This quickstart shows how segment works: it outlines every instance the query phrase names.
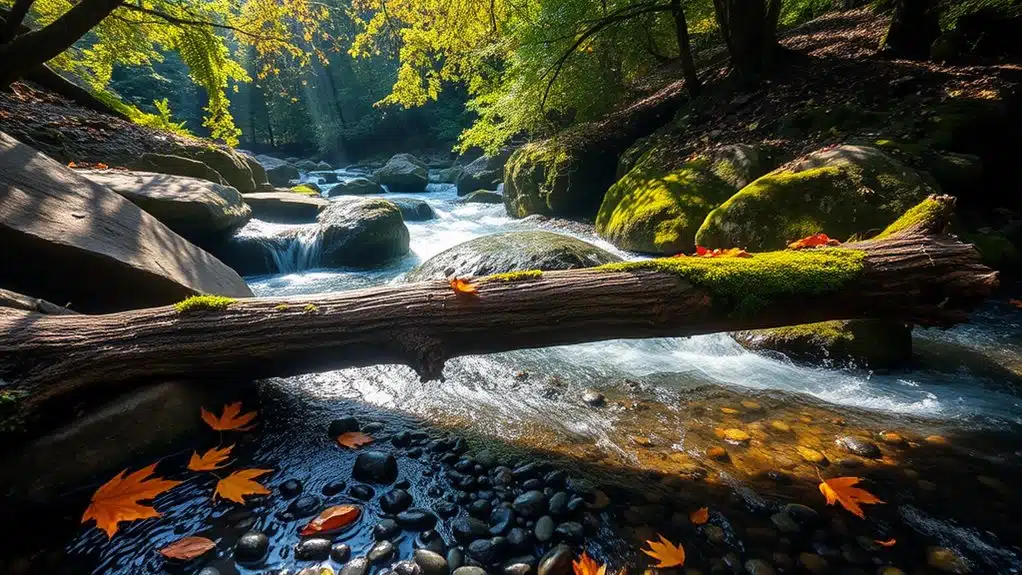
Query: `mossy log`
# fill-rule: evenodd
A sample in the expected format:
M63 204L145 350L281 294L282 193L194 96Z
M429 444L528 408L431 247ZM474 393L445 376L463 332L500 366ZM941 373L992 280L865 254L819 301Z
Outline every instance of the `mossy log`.
M100 315L52 316L10 309L0 314L0 378L25 393L23 403L28 408L70 394L157 380L209 380L284 376L348 367L398 363L412 366L424 380L440 379L445 360L458 356L610 339L680 336L781 326L836 319L879 318L943 327L965 320L969 308L997 288L997 273L984 266L976 249L935 229L944 225L932 218L921 218L918 225L908 226L880 240L858 242L835 248L755 254L748 258L675 258L611 264L595 268L473 279L477 294L458 294L444 281L431 281L301 297L239 299L220 305L177 305ZM950 213L951 197L929 199Z

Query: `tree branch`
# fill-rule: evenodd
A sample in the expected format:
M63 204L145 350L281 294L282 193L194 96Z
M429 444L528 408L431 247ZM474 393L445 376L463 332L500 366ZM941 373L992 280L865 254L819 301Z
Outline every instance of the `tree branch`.
M160 11L139 6L125 4L124 8L132 11L154 16L162 19L169 23L180 26L210 27L234 32L253 39L260 40L271 40L285 42L286 39L274 36L265 36L231 25L209 21L180 18Z
M15 0L11 9L4 14L3 25L0 29L0 44L6 44L16 37L21 29L24 19L35 0Z

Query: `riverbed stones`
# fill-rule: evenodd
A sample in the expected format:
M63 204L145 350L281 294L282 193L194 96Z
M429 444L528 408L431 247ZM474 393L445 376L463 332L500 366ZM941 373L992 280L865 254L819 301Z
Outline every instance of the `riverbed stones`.
M575 543L580 543L584 536L584 530L582 525L577 522L564 522L557 526L554 532L555 536L564 541Z
M321 232L321 248L320 265L328 267L378 265L402 256L408 253L410 237L399 208L391 202L381 199L352 197L335 200L318 216Z
M434 527L438 521L437 515L426 509L410 508L397 514L396 519L399 524L408 529L429 529Z
M301 560L325 560L330 556L332 544L331 540L323 538L311 538L302 540L295 548L295 558Z
M389 541L383 540L385 541L379 541L372 547L367 555L368 560L372 563L380 563L391 559L395 553L395 546Z
M356 459L352 472L352 476L359 481L390 484L396 480L398 471L398 464L393 454L372 450L361 452Z
M744 565L745 570L748 575L775 575L776 572L768 561L761 559L750 559L745 562Z
M537 571L537 575L567 575L571 570L571 566L573 555L571 547L564 544L559 544L543 555L538 564Z
M812 448L804 446L798 446L797 451L803 460L815 464L822 464L828 460L822 452Z
M791 515L781 512L783 513L776 513L769 518L771 522L781 533L790 534L798 533L801 529L799 524Z
M507 533L510 528L516 524L516 517L513 510L503 507L498 507L492 511L489 518L490 532L493 535L503 535Z
M245 202L251 209L253 218L273 223L296 224L315 222L320 213L330 206L330 201L320 197L315 197L283 191L247 193L242 195Z
M297 497L303 491L303 485L300 480L291 478L285 481L280 485L278 489L282 497L286 499L291 499Z
M582 402L592 407L600 407L606 404L606 400L605 395L595 389L585 389L581 397Z
M423 575L423 569L413 560L404 560L396 563L392 566L392 570L395 575Z
M882 453L876 444L868 440L853 436L845 436L837 439L836 444L842 449L848 452L865 458L876 459L882 457Z
M336 543L331 546L329 556L332 561L343 564L347 562L351 555L351 549L349 545L344 543Z
M425 191L428 181L428 167L420 160L411 154L401 153L393 156L380 168L374 173L374 177L378 183L386 186L390 192L403 193L417 193Z
M971 573L971 569L968 561L952 550L944 547L929 547L926 552L927 565L944 573L963 574Z
M442 555L426 549L419 549L414 552L414 561L422 569L423 575L448 575L449 571L448 563Z
M265 557L269 548L269 540L266 534L256 531L249 531L240 537L234 549L234 559L240 563L245 564L255 564L261 562Z
M812 553L804 552L799 554L798 559L798 564L807 571L814 574L820 574L829 573L829 564L827 560L820 556Z
M288 511L294 518L301 518L310 516L316 513L321 504L321 500L317 496L309 494L298 496L288 507Z
M451 530L456 540L461 543L467 543L487 536L489 532L489 528L487 524L472 517L460 517L451 522Z
M427 201L409 198L386 198L390 201L397 205L401 212L402 216L406 222L413 222L426 221L436 219L437 216L435 211Z
M407 277L411 281L422 281L430 279L446 279L452 277L469 277L526 270L556 270L586 268L621 261L618 257L600 248L569 236L543 231L523 231L494 234L473 239L437 254L410 272Z
M498 551L497 547L491 539L478 539L469 544L467 550L469 557L484 565L488 565L495 562L498 557Z
M742 430L734 428L724 429L723 435L724 439L729 442L739 444L744 444L749 442L751 438L749 434Z
M487 572L483 569L479 567L473 566L461 566L454 570L453 575L487 575Z
M534 527L534 535L539 542L544 543L552 539L556 525L552 517L548 515L544 515L537 520Z
M400 525L394 519L383 519L377 523L373 530L373 535L376 540L386 540L390 539L401 531Z
M403 489L394 489L384 494L380 501L380 506L383 511L387 513L398 513L407 509L411 506L413 500L411 495Z
M367 575L371 565L369 559L365 557L356 557L348 562L340 571L339 575Z
M563 491L555 492L550 498L548 505L548 510L551 515L558 516L562 515L567 512L567 508L569 500L569 497L567 493Z
M536 490L532 490L524 493L516 498L512 504L514 509L525 518L537 517L546 512L548 505L547 497L542 491Z

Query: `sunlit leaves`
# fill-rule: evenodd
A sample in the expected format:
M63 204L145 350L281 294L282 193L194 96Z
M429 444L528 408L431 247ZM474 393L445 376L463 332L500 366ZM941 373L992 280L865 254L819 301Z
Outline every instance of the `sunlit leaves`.
M121 522L127 522L161 516L153 507L139 503L144 500L149 500L181 483L153 476L157 464L156 463L128 475L126 469L100 487L94 494L91 501L82 518L83 523L91 519L95 520L96 526L107 534L111 539L118 529Z
M351 524L357 520L361 514L361 510L359 507L350 505L340 505L327 508L305 526L300 532L301 537L306 537L336 531Z
M796 250L816 247L831 246L835 246L840 245L841 242L835 239L829 237L823 233L818 233L806 237L791 243L788 245L788 249Z
M375 440L370 436L357 431L349 431L341 434L337 437L337 443L341 446L351 449L355 449L373 442Z
M679 544L675 545L668 540L662 535L658 535L660 541L654 541L650 540L646 542L650 549L639 549L645 554L659 561L655 566L657 568L666 568L679 566L683 566L685 561L685 552L683 546Z
M862 479L857 477L840 477L829 479L822 479L818 489L824 496L828 505L839 504L848 511L862 519L865 519L865 513L862 508L861 504L880 504L885 503L871 493L856 486Z
M186 467L192 471L212 471L224 467L234 445L223 448L212 448L200 456L197 452L193 453Z
M479 294L476 286L471 283L467 280L459 278L454 278L449 281L449 285L456 294L461 295L468 295L470 296Z
M234 430L241 431L252 429L250 423L256 416L258 412L241 413L242 406L241 402L234 402L224 407L222 415L218 417L208 411L203 407L201 408L201 417L212 429L220 431Z
M599 564L584 551L583 552L578 559L573 561L572 566L574 575L606 575L606 565Z
M271 492L262 485L254 480L273 471L266 469L245 469L236 471L224 478L219 480L215 488L213 499L215 500L218 496L241 504L245 504L245 497L251 495L267 495Z

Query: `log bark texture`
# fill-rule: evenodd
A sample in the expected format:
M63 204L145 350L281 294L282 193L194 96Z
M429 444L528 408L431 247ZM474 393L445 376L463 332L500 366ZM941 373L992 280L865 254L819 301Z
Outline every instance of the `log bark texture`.
M539 277L505 281L494 279L478 281L476 295L456 294L446 282L435 281L300 297L241 299L224 308L180 312L171 306L100 315L51 316L16 310L0 311L0 378L25 392L28 407L70 394L161 380L273 377L376 364L397 363L411 365L424 380L441 378L445 360L457 356L611 339L680 336L780 326L835 319L882 318L942 327L963 321L972 304L988 296L997 286L997 273L982 265L978 251L952 237L909 230L892 238L845 245L863 253L861 274L838 290L811 296L798 292L766 301L755 313L736 313L719 304L720 296L677 273L653 268L618 271L595 269L548 272Z

